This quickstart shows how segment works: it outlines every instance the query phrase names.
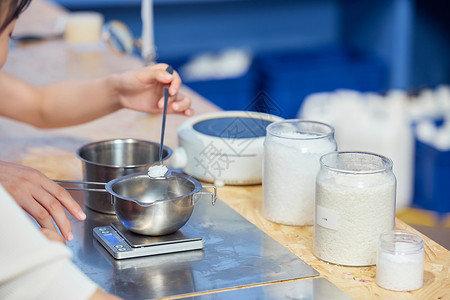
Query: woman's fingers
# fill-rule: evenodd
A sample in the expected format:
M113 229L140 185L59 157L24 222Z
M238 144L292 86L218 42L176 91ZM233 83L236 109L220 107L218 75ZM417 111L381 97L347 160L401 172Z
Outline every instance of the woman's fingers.
M69 192L62 187L58 184L51 180L45 177L44 181L41 184L44 189L56 199L58 203L61 203L63 207L67 209L70 214L79 220L85 220L86 216L79 204L73 199Z
M171 103L171 108L172 108L174 112L183 112L189 108L191 107L192 102L190 98L181 94Z
M11 163L0 162L0 182L8 191L19 205L35 219L42 227L57 232L56 225L64 237L69 241L73 239L73 235L71 225L64 210L65 207L76 219L82 220L86 218L84 213L78 204L65 189L60 186L35 169Z
M69 241L73 239L73 235L71 225L64 211L63 207L67 209L68 212L76 218L80 220L87 219L85 214L79 205L65 189L46 177L44 177L40 183L43 188L39 193L37 200L49 213L65 238L65 239Z
M174 76L174 75L166 71L166 69L162 68L157 70L156 69L155 74L156 80L161 83L166 84L170 83L173 80Z
M183 112L185 116L189 117L194 115L195 112L194 111L192 108L189 108L187 109Z
M1 182L5 188L10 194L21 208L34 218L41 227L47 228L56 232L56 229L51 219L49 212L36 200L34 195L37 189L34 186L35 184L27 180L27 173L31 177L33 177L32 173L27 170L24 173L24 167L18 165L17 169L11 166L12 165L6 165L11 173L9 179ZM19 171L16 173L13 171Z
M72 228L70 223L65 213L62 205L60 201L58 200L52 195L45 190L43 189L36 192L34 198L43 208L47 213L47 217L51 223L51 218L54 220L61 233L67 241L71 241L73 238ZM44 226L40 223L42 227L49 228L46 226Z
M173 74L170 74L167 70L167 65L165 64L159 64L154 67L158 67L158 68L155 72L155 77L157 81L163 84L170 84L168 88L169 90L169 95L171 96L175 96L178 92L181 86L182 81L178 73L174 70L173 69ZM151 81L151 77L149 75L148 80Z
M193 111L190 107L192 103L192 99L182 94L177 94L176 96L172 97L169 98L168 104L168 108L167 112L170 113L176 113L185 114L189 116L193 113ZM158 103L158 106L162 113L162 111L164 104L164 100L165 99L161 98ZM188 110L189 110L188 114L186 114L187 109Z
M181 86L182 81L179 75L175 70L173 73L173 79L171 83L170 84L169 91L169 95L171 96L175 96L178 92Z
M172 81L173 77L173 75L167 72L166 69L169 66L166 64L155 64L157 65L152 65L152 66L141 69L136 73L141 83L146 84L152 84L156 82L154 81L164 84L168 84Z
M35 219L38 224L43 228L46 228L55 232L57 232L57 230L53 223L50 215L48 211L37 201L30 195L26 198L22 198L18 203L22 208L24 210Z
M182 81L179 75L176 71L173 71L173 74L168 73L166 70L157 70L156 73L156 80L161 83L164 84L171 84L167 87L169 90L169 95L173 97L174 96L176 96L181 86Z

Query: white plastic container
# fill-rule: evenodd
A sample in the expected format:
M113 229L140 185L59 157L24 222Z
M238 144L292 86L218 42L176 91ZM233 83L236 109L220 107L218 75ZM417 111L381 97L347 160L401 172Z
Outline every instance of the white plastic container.
M396 291L411 291L421 288L423 284L424 262L424 250L422 238L418 235L407 231L397 230L385 233L380 236L379 243L377 262L376 283L383 288Z
M334 139L334 129L326 124L318 122L302 120L288 120L273 123L268 126L264 143L263 184L264 201L263 206L263 216L273 222L288 225L302 226L307 225L313 225L314 219L315 179L320 166L319 160L322 155L336 150L336 143Z
M372 93L363 93L346 90L339 90L331 93L321 93L313 94L306 98L302 106L301 117L327 123L334 127L336 132L335 137L341 151L351 151L356 150L383 154L393 160L394 164L393 169L397 178L396 209L409 207L413 200L414 180L414 137L409 116L407 112L411 102L405 91L391 90L384 96Z
M378 241L380 234L394 229L396 180L392 170L392 161L388 158L376 154L364 152L334 152L325 155L320 159L321 165L320 171L317 176L316 185L315 221L313 251L315 256L322 260L335 264L351 266L366 266L376 264Z
M240 185L261 184L262 177L263 146L267 124L284 119L273 115L258 112L246 111L222 111L204 114L187 119L178 129L178 139L179 147L175 148L169 162L172 168L181 168L185 173L203 181L212 182L217 186L230 185ZM199 129L198 125L202 125L203 130Z
M102 14L96 12L90 11L88 12L77 12L69 14L66 23L64 37L65 41L72 45L89 44L93 44L97 43L101 41L101 34L104 18Z

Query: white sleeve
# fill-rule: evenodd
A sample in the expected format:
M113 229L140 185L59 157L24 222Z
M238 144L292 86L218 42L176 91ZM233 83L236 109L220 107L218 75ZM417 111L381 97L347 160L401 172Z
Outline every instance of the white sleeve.
M71 251L61 243L49 241L35 226L24 212L0 184L0 299L88 299L96 289L96 285L71 262Z

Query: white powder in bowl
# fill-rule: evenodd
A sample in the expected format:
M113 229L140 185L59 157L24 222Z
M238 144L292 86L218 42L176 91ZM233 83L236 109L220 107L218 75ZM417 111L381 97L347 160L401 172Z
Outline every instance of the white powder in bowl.
M318 138L318 135L296 132L283 132L282 137L273 136L267 135L264 145L263 178L263 191L264 195L263 210L264 217L271 221L282 224L299 226L306 225L313 225L314 217L315 179L320 166L320 157L324 154L336 150L336 145L333 139L327 138Z
M159 178L164 177L167 172L168 172L168 168L164 165L160 164L156 165L154 165L149 167L148 172L148 176L152 178Z
M349 174L333 172L322 173L322 169L317 178L316 191L316 216L314 231L314 241L313 252L319 258L325 261L341 265L356 266L374 265L376 261L379 235L394 229L395 197L396 180L392 173L386 172L367 174Z

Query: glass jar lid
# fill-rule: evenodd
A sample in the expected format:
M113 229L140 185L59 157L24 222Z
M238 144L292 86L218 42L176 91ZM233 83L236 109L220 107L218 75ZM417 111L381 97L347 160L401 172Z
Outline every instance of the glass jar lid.
M379 173L391 170L393 165L392 160L384 156L375 153L354 151L338 151L336 152L331 152L324 155L320 158L321 165L332 171L351 174L370 174Z
M334 128L327 124L320 122L307 120L295 119L290 119L292 120L287 120L275 122L267 126L267 133L277 137L289 139L297 139L306 140L317 139L321 139L334 136Z

